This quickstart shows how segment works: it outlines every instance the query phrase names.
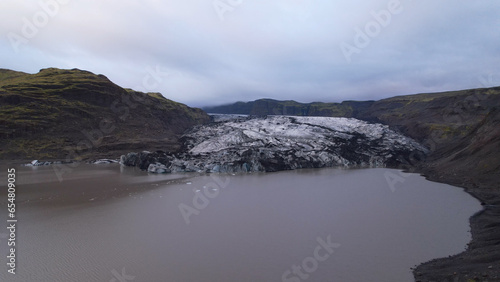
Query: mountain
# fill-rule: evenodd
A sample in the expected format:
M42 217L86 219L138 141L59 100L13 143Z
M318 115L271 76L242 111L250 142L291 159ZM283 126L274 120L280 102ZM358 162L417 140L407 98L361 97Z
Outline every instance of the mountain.
M331 103L315 102L305 104L290 100L285 101L281 101L270 99L259 99L259 100L247 102L237 102L233 104L202 108L208 113L231 114L260 115L285 115L308 116L346 117L354 117L361 111L368 108L375 101L366 101L362 102L354 101L345 101L341 103Z
M500 108L494 108L476 125L463 136L450 146L441 148L434 153L427 162L432 164L426 167L427 173L437 179L448 178L454 178L454 184L470 183L475 188L481 187L486 189L483 194L494 192L495 188L500 188L498 185L500 178ZM485 187L480 183L495 183L497 184ZM437 171L442 172L438 175L434 175L432 171ZM493 204L500 204L499 200Z
M187 128L210 121L209 117L200 109L192 108L165 98L160 93L144 93L122 88L110 81L107 77L76 69L68 70L49 68L34 74L29 74L0 68L0 159L43 159L57 158L80 159L100 157L114 157L128 151L146 148L153 150L175 151L180 147L178 139Z

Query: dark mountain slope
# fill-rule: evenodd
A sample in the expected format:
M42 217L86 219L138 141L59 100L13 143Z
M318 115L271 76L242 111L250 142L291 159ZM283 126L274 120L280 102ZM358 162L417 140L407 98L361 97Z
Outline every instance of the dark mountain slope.
M475 89L449 92L398 96L377 101L371 105L368 109L355 116L361 119L375 121L390 125L398 128L406 134L421 141L427 142L431 149L436 149L434 146L444 143L455 142L460 138L464 136L476 125L483 120L490 111L495 107L500 105L500 87L493 88Z
M494 108L489 114L464 137L448 147L442 147L434 152L425 163L421 164L419 170L425 173L429 179L460 186L466 187L468 192L480 199L485 205L485 209L471 218L471 229L473 240L469 245L467 251L458 255L443 259L437 259L421 265L415 270L417 281L484 281L472 278L480 277L488 281L498 281L500 274L498 266L500 259L500 154L500 108ZM464 280L451 280L460 277ZM459 273L458 277L453 273Z
M64 70L51 68L42 70L36 74L29 74L0 69L0 158L80 158L104 156L116 156L122 153L141 148L169 150L179 149L178 137L191 126L207 122L209 118L203 111L166 99L158 93L143 93L119 87L104 76L76 69Z

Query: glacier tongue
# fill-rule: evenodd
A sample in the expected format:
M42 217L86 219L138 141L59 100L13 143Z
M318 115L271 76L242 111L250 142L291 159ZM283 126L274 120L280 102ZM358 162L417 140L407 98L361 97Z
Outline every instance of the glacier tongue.
M239 172L260 171L273 171L295 169L339 166L348 167L364 167L395 166L409 159L411 154L427 154L427 149L415 141L392 130L388 126L380 124L372 124L352 118L314 117L280 116L254 117L225 117L217 116L217 122L195 128L183 136L184 152L176 155L162 155L146 152L133 155L133 161L128 160L128 155L122 157L123 163L147 168L150 163L156 164L152 168L159 167L161 163L166 166L166 171Z
M261 170L270 171L308 167L345 166L377 166L396 165L399 159L403 159L413 152L427 153L426 149L415 141L395 132L385 125L379 124L373 124L351 118L275 116L242 118L215 123L199 127L184 136L186 148L191 156L202 162L205 166L200 170L213 170L213 166L226 166L230 171L249 170Z

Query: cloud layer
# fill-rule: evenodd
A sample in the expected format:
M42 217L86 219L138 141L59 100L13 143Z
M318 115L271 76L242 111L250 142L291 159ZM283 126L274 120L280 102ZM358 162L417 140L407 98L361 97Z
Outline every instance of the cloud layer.
M120 86L161 93L168 98L195 106L213 105L261 98L292 99L304 102L378 99L403 94L452 90L500 85L500 2L492 0L481 1L377 0L329 1L279 0L273 1L253 0L155 0L137 1L128 0L86 1L64 0L7 0L0 3L0 32L4 35L0 39L0 67L33 73L45 67L78 68L104 74Z

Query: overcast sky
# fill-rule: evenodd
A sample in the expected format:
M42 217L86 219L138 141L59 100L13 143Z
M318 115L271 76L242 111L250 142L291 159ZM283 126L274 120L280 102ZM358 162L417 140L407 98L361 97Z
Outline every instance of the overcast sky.
M48 67L77 68L104 75L120 86L143 91L160 92L166 97L193 106L213 105L264 98L291 99L303 102L321 101L366 100L424 92L433 92L500 85L500 0L465 1L395 0L308 1L304 0L141 0L2 0L0 4L0 67L32 73Z

